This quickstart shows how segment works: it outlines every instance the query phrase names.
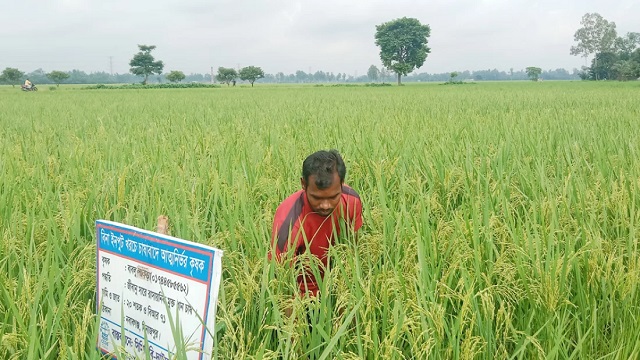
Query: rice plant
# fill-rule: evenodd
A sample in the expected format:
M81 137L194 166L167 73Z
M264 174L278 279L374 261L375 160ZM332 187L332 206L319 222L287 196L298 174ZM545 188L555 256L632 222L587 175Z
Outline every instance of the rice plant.
M224 249L223 276L216 322L214 359L540 359L627 359L640 357L640 260L636 227L639 220L640 156L640 112L637 83L546 82L542 83L486 83L460 87L444 87L424 84L381 88L361 87L266 86L253 88L122 90L70 90L29 94L0 87L0 359L100 359L96 346L95 281L95 219L105 219L153 230L158 214L169 215L174 236ZM347 162L347 182L363 196L365 224L356 237L346 233L330 251L332 268L322 283L324 293L318 300L297 296L294 268L267 261L273 215L279 202L298 188L302 159L314 150L338 148Z

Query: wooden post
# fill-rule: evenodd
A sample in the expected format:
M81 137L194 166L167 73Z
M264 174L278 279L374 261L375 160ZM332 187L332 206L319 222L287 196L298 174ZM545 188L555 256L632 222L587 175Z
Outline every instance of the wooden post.
M164 215L160 215L157 219L157 225L156 232L165 235L169 235L169 220L168 216Z

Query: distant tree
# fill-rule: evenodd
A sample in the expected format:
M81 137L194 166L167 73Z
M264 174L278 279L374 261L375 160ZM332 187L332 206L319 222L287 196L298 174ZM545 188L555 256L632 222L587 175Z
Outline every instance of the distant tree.
M368 70L367 73L367 77L368 77L370 81L377 81L379 77L380 71L375 65L371 65Z
M622 81L625 81L637 79L640 75L640 64L632 60L620 60L613 65L613 70L616 70L617 78Z
M315 82L326 82L327 80L327 75L325 72L318 70L320 71L316 71L313 75L313 78Z
M382 82L383 83L388 79L389 75L388 71L382 66L380 70L380 75L379 75Z
M238 74L236 70L232 68L219 67L218 72L215 79L221 83L224 83L228 85L238 77Z
M457 71L456 73L455 71L450 73L450 77L449 82L454 82L454 79L459 75Z
M89 75L83 71L75 69L70 72L68 72L70 76L70 77L67 81L67 83L79 84L86 83L90 83L90 79L91 79Z
M12 85L13 88L17 84L19 84L24 75L24 72L20 71L16 68L12 68L6 67L8 68L5 68L0 76L0 81L8 83Z
M580 77L588 80L598 80L603 79L608 80L612 80L616 79L622 81L633 80L640 77L640 57L637 56L640 54L640 33L630 32L624 36L616 38L613 47L606 51L597 52L591 62L591 66L583 68L586 69Z
M577 74L580 78L582 80L590 80L590 70L588 67L584 66L582 66L581 70L578 71Z
M638 48L631 54L630 59L640 64L640 48Z
M630 60L634 62L636 65L636 71L634 75L631 77L636 79L640 78L640 48L637 48L630 56Z
M561 68L560 68L553 70L543 71L542 75L542 77L543 75L545 80L556 80L567 79L572 77L570 73L566 70Z
M570 48L570 55L580 55L586 58L592 54L612 51L617 36L616 29L616 23L605 20L599 13L587 13L582 17L581 24L583 26L574 33L574 40L578 43Z
M620 54L624 56L629 56L634 50L640 46L640 33L634 32L628 32L624 37L620 37L616 38L614 46L616 51Z
M542 69L538 67L527 67L526 70L526 72L530 80L534 81L538 81L539 77L539 76L542 72Z
M130 71L133 74L139 76L144 76L143 85L147 84L148 77L153 74L161 74L164 67L163 61L155 61L154 57L151 55L151 51L157 47L154 45L149 46L145 45L138 45L140 51L133 57L129 64L131 66Z
M213 80L211 74L202 74L192 73L188 75L187 74L184 80L188 82L203 82L201 83L208 82L212 82Z
M590 78L595 80L596 79L612 80L618 78L617 68L614 67L616 63L620 61L620 57L615 53L611 51L606 52L597 53L592 61L591 66L589 69Z
M430 50L427 46L430 29L429 25L423 25L416 19L403 17L403 18L390 21L376 26L375 44L380 47L380 57L384 66L397 74L398 85L401 85L401 76L405 76L416 68L420 68L423 64Z
M31 82L35 84L39 84L52 83L52 81L47 77L47 73L43 70L40 68L37 69L24 75L23 78L28 78Z
M295 74L296 81L301 83L306 81L307 79L307 75L304 71L300 70L297 70Z
M168 80L173 83L181 82L181 81L185 79L186 76L185 75L182 71L178 71L174 70L175 71L172 71L165 76L167 80Z
M48 78L55 83L58 88L59 84L70 77L68 73L60 71L53 71L47 74L46 73L47 79Z
M239 73L239 76L241 80L248 81L250 82L252 87L255 81L264 77L265 76L263 71L260 67L252 66L249 66L242 68Z

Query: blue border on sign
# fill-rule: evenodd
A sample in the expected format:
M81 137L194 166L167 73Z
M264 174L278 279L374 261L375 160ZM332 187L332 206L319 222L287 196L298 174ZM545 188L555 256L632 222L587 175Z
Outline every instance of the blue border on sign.
M204 315L200 340L201 345L199 359L204 355L205 338L208 318L213 264L216 250L209 247L192 245L172 237L121 224L103 220L96 220L96 253L103 251L135 261L184 277L207 284ZM168 261L162 259L158 260L157 256L163 250L167 253L177 254L188 257L187 269L174 269L174 265L170 268L162 266ZM157 247L156 257L142 255L131 246L127 247L127 239L148 246ZM194 277L192 272L184 273L188 270L190 259L195 259L205 262L203 274ZM96 291L96 313L99 313L100 302L98 298L98 291ZM96 279L97 289L100 289L99 271L96 271ZM98 255L96 256L96 270L100 267ZM109 234L108 242L101 236ZM103 349L97 344L98 349L104 353ZM137 335L137 334L127 329L125 330ZM104 320L113 323L107 319L100 317ZM109 233L100 231L106 229ZM174 251L179 248L183 251Z
M158 268L202 282L210 282L210 272L203 270L212 268L215 251L187 245L174 240L156 236L148 233L136 232L110 225L97 225L98 247L102 250L121 256L134 261Z

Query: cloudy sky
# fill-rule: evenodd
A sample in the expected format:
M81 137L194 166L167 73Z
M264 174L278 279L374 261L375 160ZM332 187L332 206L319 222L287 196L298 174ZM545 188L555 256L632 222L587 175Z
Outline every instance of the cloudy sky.
M305 71L345 72L351 75L364 75L371 64L380 65L379 51L374 42L375 25L404 16L416 18L431 27L429 42L431 53L419 72L435 73L465 70L522 68L536 66L546 69L581 67L585 59L569 55L574 33L580 26L580 19L586 12L597 12L607 19L616 23L619 34L640 30L640 1L634 0L289 0L0 0L3 15L0 24L0 69L14 66L27 73L41 67L46 71L79 69L87 72L102 71L118 73L129 72L128 63L137 50L137 44L157 45L154 56L165 63L165 71L180 70L186 73L209 73L211 66L241 67L251 65L261 66L266 73Z

